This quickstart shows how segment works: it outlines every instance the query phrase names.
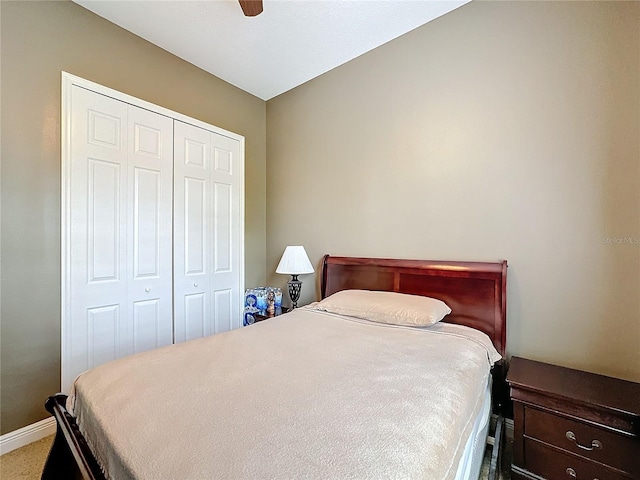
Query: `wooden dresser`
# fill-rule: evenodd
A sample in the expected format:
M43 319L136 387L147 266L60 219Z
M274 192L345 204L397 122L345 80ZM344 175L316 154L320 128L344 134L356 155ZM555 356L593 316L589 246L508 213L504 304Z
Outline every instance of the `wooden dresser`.
M640 479L640 384L519 358L512 357L507 377L514 405L514 436L512 474L512 479L585 480L605 480Z

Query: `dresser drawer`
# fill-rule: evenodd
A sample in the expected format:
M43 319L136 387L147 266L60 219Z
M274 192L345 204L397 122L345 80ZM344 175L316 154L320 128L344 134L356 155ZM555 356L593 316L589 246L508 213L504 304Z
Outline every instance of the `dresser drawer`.
M548 447L532 439L525 439L525 468L530 472L549 480L629 480L630 477L614 471L606 467L573 455L563 453Z
M525 410L524 433L527 437L531 437L584 457L630 473L640 471L640 442L630 438L583 423L562 417L527 406Z

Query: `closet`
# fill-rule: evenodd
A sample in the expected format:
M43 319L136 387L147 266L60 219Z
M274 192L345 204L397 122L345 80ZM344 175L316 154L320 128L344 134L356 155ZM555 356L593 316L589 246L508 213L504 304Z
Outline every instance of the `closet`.
M124 356L241 327L241 293L243 289L243 191L244 141L243 137L73 76L63 72L62 142L62 391L68 392L75 377L87 369Z

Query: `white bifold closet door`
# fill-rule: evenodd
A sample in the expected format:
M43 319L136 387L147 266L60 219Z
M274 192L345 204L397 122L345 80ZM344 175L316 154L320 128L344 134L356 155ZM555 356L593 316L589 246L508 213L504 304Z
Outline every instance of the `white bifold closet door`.
M72 379L84 370L116 358L172 343L173 294L172 289L172 256L173 120L169 118L81 88L73 85L71 121L70 244L70 313L69 317L70 353L64 377Z
M90 83L76 77L70 82L63 77L63 203L62 390L68 391L75 377L87 369L127 355L240 327L243 284L243 166L242 137L203 123L96 85L99 93L83 86Z
M240 264L237 250L238 240L242 226L238 216L240 209L240 154L238 141L222 135L175 120L174 199L174 341L179 342L229 330L240 326L240 294L238 286Z

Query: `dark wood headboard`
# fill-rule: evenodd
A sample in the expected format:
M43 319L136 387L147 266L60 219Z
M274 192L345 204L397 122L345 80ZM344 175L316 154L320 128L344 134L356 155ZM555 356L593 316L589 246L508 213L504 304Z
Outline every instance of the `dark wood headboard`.
M506 349L506 284L507 262L460 262L343 257L335 257L327 255L323 258L321 293L322 299L340 290L355 289L389 291L433 297L441 300L448 304L452 311L443 321L468 326L484 332L490 337L499 353L504 357Z

